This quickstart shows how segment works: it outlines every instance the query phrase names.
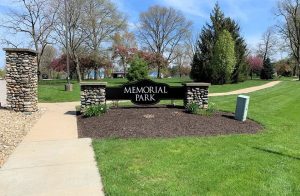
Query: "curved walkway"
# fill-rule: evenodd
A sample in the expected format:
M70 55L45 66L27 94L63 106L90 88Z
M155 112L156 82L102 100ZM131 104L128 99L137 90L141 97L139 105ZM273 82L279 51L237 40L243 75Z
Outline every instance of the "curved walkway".
M241 94L245 94L253 92L264 89L272 87L280 83L282 81L274 81L267 83L263 85L251 87L237 90L228 92L220 93L209 93L209 97L218 96L236 95Z

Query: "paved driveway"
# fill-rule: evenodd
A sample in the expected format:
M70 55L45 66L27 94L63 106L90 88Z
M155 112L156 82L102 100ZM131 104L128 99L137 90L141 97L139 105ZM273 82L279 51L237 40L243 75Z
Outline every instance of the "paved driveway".
M0 100L1 106L5 106L6 104L6 81L4 80L0 80Z

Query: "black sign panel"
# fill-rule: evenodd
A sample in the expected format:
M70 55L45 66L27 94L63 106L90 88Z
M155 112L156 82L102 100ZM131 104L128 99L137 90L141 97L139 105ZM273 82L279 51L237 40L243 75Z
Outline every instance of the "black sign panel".
M135 104L145 105L150 104L155 104L159 102L160 100L169 99L183 99L185 94L185 91L183 86L179 87L170 87L169 85L162 83L158 83L151 80L145 79L146 80L142 80L132 83L124 84L123 86L119 87L107 87L106 90L106 99L109 100L130 100Z

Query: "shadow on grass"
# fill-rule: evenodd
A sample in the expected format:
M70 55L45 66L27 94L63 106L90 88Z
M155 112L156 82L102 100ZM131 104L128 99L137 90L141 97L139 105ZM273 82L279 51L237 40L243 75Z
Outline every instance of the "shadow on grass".
M253 149L269 153L282 156L297 160L300 160L300 158L298 157L297 157L290 155L279 152L272 150L267 149L259 147L252 147Z

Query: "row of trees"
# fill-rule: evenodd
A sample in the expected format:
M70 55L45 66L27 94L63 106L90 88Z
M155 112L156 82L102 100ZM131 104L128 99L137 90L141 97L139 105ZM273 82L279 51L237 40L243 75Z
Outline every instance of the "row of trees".
M263 35L257 49L249 60L250 64L250 73L257 72L259 69L258 64L263 65L265 65L268 58L271 59L279 53L283 53L283 52L288 54L288 58L273 63L273 72L276 71L278 75L288 76L297 75L300 77L300 26L300 15L299 11L300 1L298 0L279 0L277 5L276 15L278 20L275 25L267 29L267 30Z
M211 21L202 30L196 45L196 51L193 59L192 66L191 76L194 80L210 82L216 84L221 84L241 81L247 78L248 74L252 77L253 74L257 74L263 79L271 79L275 71L280 75L290 76L291 75L298 75L300 80L300 4L300 0L279 0L276 15L278 18L277 24L273 27L271 27L264 33L256 51L254 55L250 55L244 40L240 35L239 26L235 21L228 17L225 17L217 3L210 17ZM288 62L283 61L276 63L271 63L271 57L283 51L289 53Z
M1 27L7 29L10 34L21 34L26 35L32 47L39 51L38 60L39 71L43 71L41 64L49 64L49 56L54 57L53 48L60 48L63 54L54 60L50 66L56 71L68 71L65 65L68 60L65 56L70 56L71 62L71 72L80 80L91 69L97 74L100 68L111 69L114 61L118 61L126 74L131 57L137 54L149 64L148 69L157 69L157 77L161 77L161 72L171 65L177 68L169 70L172 71L177 70L180 76L182 70L186 71L191 62L191 77L195 80L221 84L245 80L252 71L246 58L248 54L245 41L240 34L240 27L233 19L226 17L217 3L210 17L211 21L204 26L195 45L191 31L192 23L186 19L182 13L172 8L153 6L146 11L140 14L139 21L135 34L127 32L127 21L125 15L118 10L114 3L109 0L65 0L63 5L60 0L18 0L23 8L11 12L8 20L2 23ZM288 50L298 66L293 68L300 70L300 39L299 6L300 0L280 0L277 15L281 17L277 27L279 33L288 45L281 47ZM268 30L264 35L258 50L264 65L270 57L277 41L273 34L274 28ZM12 42L16 39L2 39L2 44L18 47L19 43ZM100 75L95 74L95 80Z
M39 71L41 71L41 66L47 46L52 45L61 49L62 53L69 52L71 63L71 71L75 70L79 81L84 74L84 70L94 69L96 73L100 67L108 67L110 59L117 60L123 65L125 73L128 65L126 54L141 47L146 53L151 53L151 66L157 68L157 77L160 77L161 70L171 63L183 65L182 60L177 59L182 57L187 51L185 46L191 33L191 27L192 23L185 18L182 13L172 8L156 6L151 7L145 12L140 14L138 29L136 35L126 32L127 26L127 21L125 15L118 10L114 3L109 0L64 0L65 4L58 0L18 0L23 9L11 11L9 19L2 23L1 27L6 28L12 34L22 34L27 36L30 41L29 45L39 52L38 59ZM60 67L64 65L64 55L62 55L51 64L57 70L67 70ZM2 44L18 47L21 43L16 43L8 37L7 39L2 39ZM139 45L136 44L135 37L138 37ZM87 61L92 64L87 65ZM62 63L59 67L58 62Z

